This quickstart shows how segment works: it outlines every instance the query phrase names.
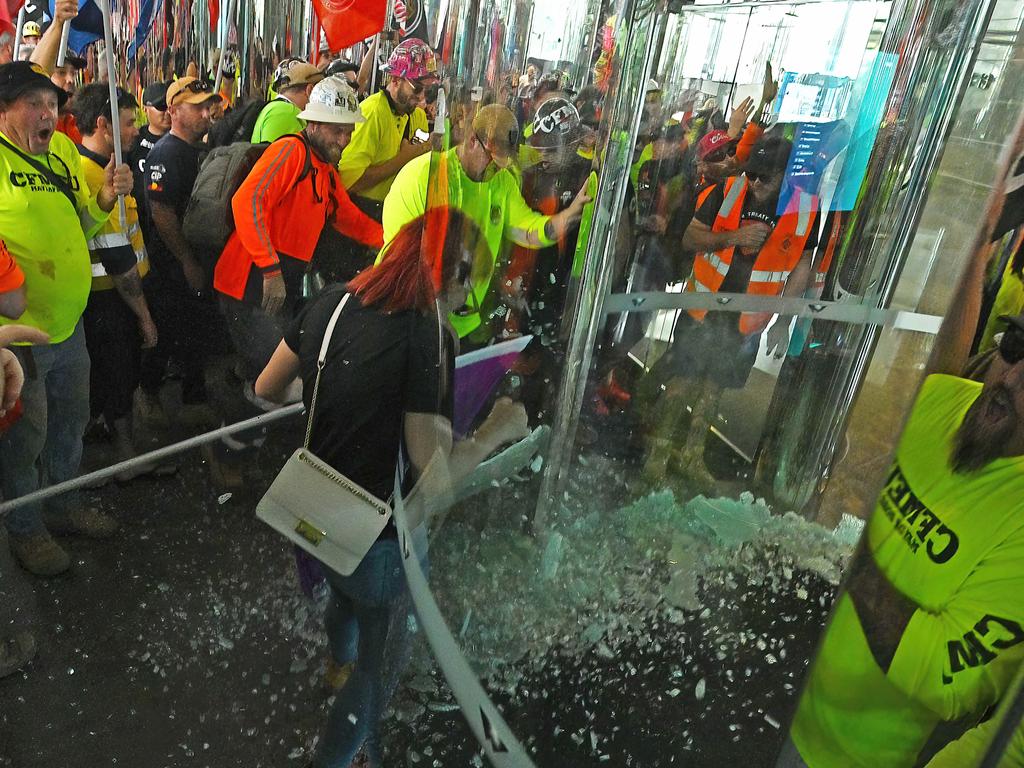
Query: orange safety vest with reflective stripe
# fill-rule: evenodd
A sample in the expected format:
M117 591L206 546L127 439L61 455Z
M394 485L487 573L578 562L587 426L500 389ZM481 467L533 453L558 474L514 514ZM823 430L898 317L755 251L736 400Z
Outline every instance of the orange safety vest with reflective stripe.
M814 298L820 298L823 293L827 276L832 264L842 228L843 216L840 211L835 211L824 252L821 259L816 268L813 289Z
M790 274L799 263L816 217L818 202L817 197L797 188L790 202L756 257L747 289L748 294L780 296ZM686 285L686 291L718 293L732 263L736 247L728 247L715 252L697 252L692 275ZM724 199L711 231L716 232L736 231L739 227L748 184L745 176L728 178L725 187ZM748 335L759 332L765 328L773 316L771 312L742 312L738 321L741 334ZM707 310L689 310L690 315L701 323L707 314Z

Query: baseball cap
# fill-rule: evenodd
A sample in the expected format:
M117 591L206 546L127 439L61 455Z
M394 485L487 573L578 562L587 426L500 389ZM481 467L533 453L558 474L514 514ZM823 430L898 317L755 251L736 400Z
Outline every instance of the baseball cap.
M153 107L162 111L167 108L167 102L166 98L168 89L168 84L163 82L157 82L149 85L144 89L142 102L144 106Z
M281 71L275 83L275 90L279 91L291 87L318 83L325 78L324 72L317 67L305 61L295 61Z
M472 124L472 131L485 145L499 167L507 167L516 155L520 135L518 122L514 114L508 107L498 104L491 104L481 108L477 113Z
M773 137L760 140L754 147L744 166L744 170L760 174L774 174L784 170L787 166L792 148L792 142L783 138Z
M35 89L46 89L51 90L57 94L59 108L63 108L69 97L67 93L52 82L43 68L36 64L26 61L19 61L0 65L0 99L13 101L28 91Z
M298 116L302 121L341 124L349 124L364 123L365 119L360 111L357 95L343 75L333 75L316 84L312 90L307 106Z
M697 159L702 160L720 148L728 146L733 140L726 131L716 130L708 133L699 141L697 148Z
M165 99L168 106L188 103L193 104L202 104L214 99L219 101L221 97L212 91L213 86L210 82L187 76L178 79L169 84L166 93Z

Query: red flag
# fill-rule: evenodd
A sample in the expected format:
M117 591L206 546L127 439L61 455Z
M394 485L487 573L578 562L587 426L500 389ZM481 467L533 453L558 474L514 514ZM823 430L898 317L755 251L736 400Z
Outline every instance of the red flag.
M16 33L16 22L19 11L25 0L0 0L0 32L5 32Z
M387 4L387 0L313 0L313 6L322 26L326 37L332 51L341 50L380 32L384 28Z
M219 0L208 0L209 18L210 29L212 34L216 33L218 27L219 17Z

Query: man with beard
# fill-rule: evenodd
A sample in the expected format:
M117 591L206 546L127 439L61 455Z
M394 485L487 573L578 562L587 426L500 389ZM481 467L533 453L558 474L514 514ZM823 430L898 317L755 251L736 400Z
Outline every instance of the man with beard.
M1010 323L982 383L960 378L974 334L984 262L979 258L961 294L972 294L951 311L935 344L937 356L912 410L862 544L851 565L845 594L840 598L812 669L779 767L786 768L850 765L900 766L923 765L939 749L975 724L1005 694L1024 658L1024 420L1024 315L1004 319Z
M356 127L350 143L344 150L339 168L344 185L353 199L361 208L379 221L384 200L398 172L411 160L429 151L431 145L424 139L430 128L424 110L426 88L439 81L435 53L420 39L408 38L395 48L383 70L389 77L384 89L365 99L359 106L364 119Z
M205 381L205 365L209 352L209 339L217 319L215 307L208 296L209 276L182 233L182 222L200 166L201 141L211 126L211 106L221 98L212 92L212 84L192 77L181 77L169 86L165 98L172 128L155 145L147 157L145 192L150 238L146 243L152 269L146 288L147 299L159 332L159 343L144 359L141 374L139 408L143 420L165 423L167 419L160 404L159 393L170 360L174 359L183 366L182 398L183 416L190 420L210 422Z
M314 86L305 110L299 116L307 125L301 134L280 139L265 150L231 200L236 227L217 262L213 282L234 347L241 359L245 389L229 418L235 422L257 413L245 403L252 400L252 385L281 341L284 326L291 320L302 293L302 281L324 223L372 250L382 247L382 226L359 210L349 198L338 177L336 166L356 124L363 122L355 92L343 77L335 74ZM235 450L208 452L217 482L223 487L237 487L242 483L241 468L247 450L259 446L263 436L259 432L235 436L230 445Z
M742 175L731 178L708 193L683 236L683 247L696 252L692 273L685 287L688 292L799 296L805 291L811 277L810 260L817 245L817 198L792 185L782 186L793 144L782 138L764 138L754 149ZM656 484L664 480L670 462L674 461L692 484L709 491L716 483L703 462L705 440L724 390L743 388L756 359L759 338L772 318L771 313L690 311L679 313L670 349L656 363L641 384L646 393L663 391L647 419L652 427L644 469L645 478ZM789 319L780 317L767 333L768 351L785 350L789 342ZM689 421L680 449L678 431Z

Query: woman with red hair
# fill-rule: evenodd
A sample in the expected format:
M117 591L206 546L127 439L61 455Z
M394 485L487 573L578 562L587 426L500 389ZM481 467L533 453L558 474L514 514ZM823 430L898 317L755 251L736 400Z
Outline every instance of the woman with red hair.
M310 439L310 451L380 499L391 499L400 450L405 453L412 471L402 487L405 496L418 481L417 497L437 495L446 489L431 487L432 477L443 477L456 484L495 449L528 435L525 409L504 398L472 437L453 445L451 430L454 363L456 338L446 318L464 305L482 237L477 226L455 209L435 208L405 226L390 244L381 262L357 275L349 284L329 287L295 319L255 386L257 396L278 401L296 376L301 375L307 409L310 402L320 348L329 320L345 295L349 296L335 327L323 367ZM351 666L351 674L338 692L312 765L316 768L347 768L363 744L371 765L379 765L378 720L386 703L383 671L386 649L403 645L394 632L405 631L406 621L391 621L406 589L395 525L392 520L350 577L324 569L331 592L326 622L334 664ZM445 471L423 476L430 462L444 465Z

